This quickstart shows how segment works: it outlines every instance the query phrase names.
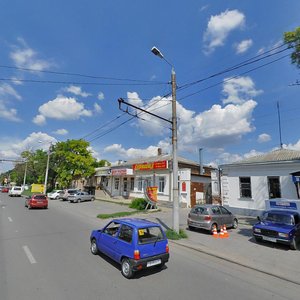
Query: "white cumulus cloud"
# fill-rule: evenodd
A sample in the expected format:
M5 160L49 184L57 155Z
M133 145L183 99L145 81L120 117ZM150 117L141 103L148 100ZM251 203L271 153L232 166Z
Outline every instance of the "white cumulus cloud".
M64 89L64 91L71 93L77 96L81 96L81 97L85 98L89 96L90 96L92 95L86 92L82 91L82 88L80 86L76 86L72 85Z
M235 104L239 104L249 100L257 96L262 93L262 90L258 90L255 88L255 84L251 78L246 76L247 77L228 78L224 79L223 88L223 93L226 97L223 101L224 104L231 103Z
M211 17L208 23L207 28L204 34L205 50L208 53L214 51L216 47L219 47L224 45L226 39L230 33L230 32L243 26L245 22L245 15L237 10L227 10L218 15L212 16Z
M98 100L104 100L105 98L104 93L103 92L99 92L98 94L98 98L97 96Z
M244 40L240 42L240 43L236 45L236 53L239 54L245 53L253 44L253 41L250 39L246 40Z
M34 118L33 122L39 125L45 124L46 118L50 118L58 120L76 120L82 117L88 117L92 116L92 111L85 109L84 104L79 102L74 98L70 98L59 95L55 99L43 104L39 108L39 114Z
M25 68L32 69L37 71L41 71L47 69L53 64L47 61L47 60L39 58L39 54L34 50L28 46L24 39L20 38L18 38L19 45L14 45L13 48L12 52L10 53L10 57L18 68Z
M68 130L64 129L59 129L53 132L54 134L63 135L67 135L69 133Z
M263 143L267 142L271 140L271 136L268 134L262 133L264 134L261 134L259 135L257 140L259 143Z

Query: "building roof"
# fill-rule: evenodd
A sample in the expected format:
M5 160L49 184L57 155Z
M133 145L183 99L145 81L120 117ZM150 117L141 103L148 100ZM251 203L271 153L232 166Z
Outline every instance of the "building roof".
M239 161L229 164L225 164L222 166L234 165L257 164L272 163L281 162L285 162L300 161L300 151L285 149L279 149L267 153L247 158L243 160Z

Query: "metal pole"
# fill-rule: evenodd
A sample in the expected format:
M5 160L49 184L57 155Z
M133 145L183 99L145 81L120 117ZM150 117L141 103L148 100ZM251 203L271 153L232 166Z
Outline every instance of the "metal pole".
M27 162L26 160L25 166L24 177L23 182L23 186L25 186L26 182L27 168Z
M176 74L174 68L172 67L171 79L172 87L172 141L173 163L173 230L178 233L179 231L179 203L178 182L178 169L177 146L177 127L176 104Z
M51 143L48 150L47 162L46 169L45 177L44 188L44 193L46 196L47 186L48 175L49 167L50 153Z

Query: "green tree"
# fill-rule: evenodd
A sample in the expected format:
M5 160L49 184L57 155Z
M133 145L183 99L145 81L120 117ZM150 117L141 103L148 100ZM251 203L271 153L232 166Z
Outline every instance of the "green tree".
M109 166L112 164L108 161L103 159L104 160L95 161L94 167L102 167Z
M94 164L95 166L95 160L92 155L88 149L89 145L88 141L82 140L68 140L65 142L59 142L52 147L52 151L51 159L54 163L53 168L57 175L57 181L61 187L69 187L72 181L73 180L80 179L84 177L90 177L95 171Z
M293 48L293 52L291 54L291 60L292 64L295 64L299 69L300 67L300 27L298 27L293 31L284 33L284 42L287 43L290 48Z

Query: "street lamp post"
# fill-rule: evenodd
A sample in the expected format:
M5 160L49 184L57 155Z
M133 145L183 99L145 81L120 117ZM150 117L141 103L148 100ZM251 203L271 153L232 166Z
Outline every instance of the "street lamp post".
M28 163L26 159L25 166L24 176L23 183L24 188L26 183L27 169L27 165Z
M173 173L173 185L172 189L173 201L173 230L179 233L179 202L178 179L178 168L177 145L177 127L176 104L176 74L173 65L166 60L160 51L160 50L154 47L150 50L153 54L159 57L169 64L172 68L171 74L172 94L172 139Z

